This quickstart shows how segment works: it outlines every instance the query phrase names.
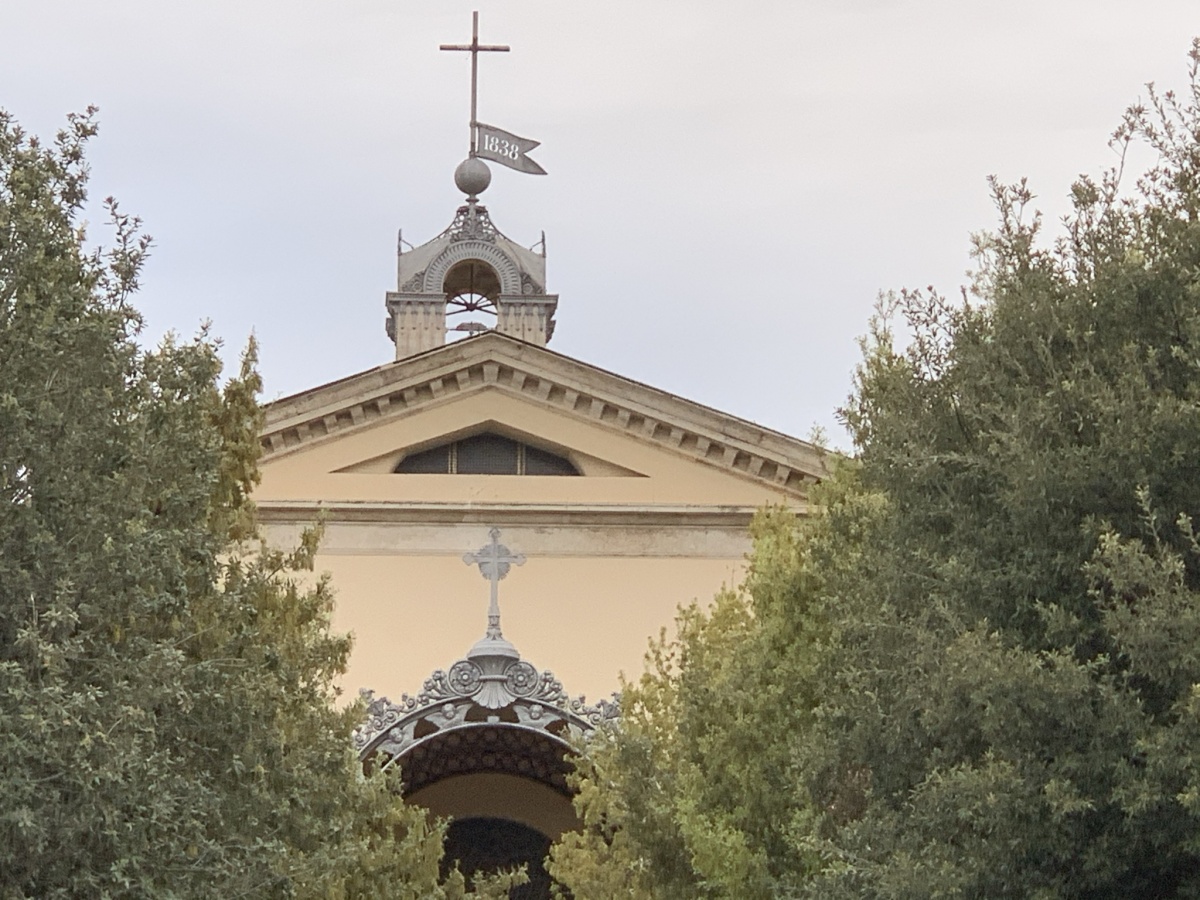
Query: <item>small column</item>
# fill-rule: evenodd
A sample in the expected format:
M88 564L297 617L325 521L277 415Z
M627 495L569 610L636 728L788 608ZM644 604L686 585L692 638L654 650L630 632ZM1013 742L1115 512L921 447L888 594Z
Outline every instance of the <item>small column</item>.
M501 295L497 301L497 320L496 331L539 346L545 346L553 335L555 323L554 318L558 299L558 295Z
M389 315L387 332L395 343L397 360L444 345L446 336L446 301L444 297L420 293L388 292L386 302Z

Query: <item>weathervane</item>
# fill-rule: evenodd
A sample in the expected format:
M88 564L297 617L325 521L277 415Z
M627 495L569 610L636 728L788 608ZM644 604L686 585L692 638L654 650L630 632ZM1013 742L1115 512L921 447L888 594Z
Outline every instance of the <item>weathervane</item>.
M478 566L483 577L490 581L490 604L488 612L488 624L486 636L488 640L502 640L498 599L498 584L509 572L511 565L524 565L525 557L520 554L514 554L505 546L499 543L500 530L494 527L489 530L490 543L474 553L468 553L463 556L464 563Z
M473 13L472 40L470 44L440 44L440 50L469 52L471 56L471 89L469 159L488 159L517 170L531 174L546 174L544 169L525 154L538 146L540 142L521 137L498 128L479 122L477 116L478 80L478 56L480 52L509 52L511 48L506 45L483 45L479 43L478 28L479 14L477 10ZM485 175L474 173L474 177L468 179L466 183L471 186L482 184L477 190L466 190L472 195L484 189L490 181L490 173Z

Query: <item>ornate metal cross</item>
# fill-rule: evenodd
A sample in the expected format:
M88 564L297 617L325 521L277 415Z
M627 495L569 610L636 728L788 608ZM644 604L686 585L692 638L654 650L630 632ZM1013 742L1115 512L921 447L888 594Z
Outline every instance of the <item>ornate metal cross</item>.
M463 51L471 53L471 98L470 121L470 138L469 153L473 158L476 154L477 95L478 52L509 52L511 48L506 45L480 45L478 35L478 26L479 14L476 10L473 14L472 44L466 45L441 44L439 50L448 51Z
M520 554L514 554L505 546L499 543L500 530L494 527L489 530L491 541L475 553L468 553L463 556L464 563L478 566L483 577L490 581L491 587L487 634L488 639L502 639L498 598L498 584L509 572L511 565L523 565L526 558Z

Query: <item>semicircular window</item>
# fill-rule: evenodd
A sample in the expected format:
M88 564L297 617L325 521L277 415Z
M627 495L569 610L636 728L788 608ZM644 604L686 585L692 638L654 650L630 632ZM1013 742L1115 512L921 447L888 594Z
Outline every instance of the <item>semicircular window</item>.
M473 474L496 475L580 475L579 471L569 459L549 451L531 446L496 433L482 433L407 455L399 461L394 471L401 474Z

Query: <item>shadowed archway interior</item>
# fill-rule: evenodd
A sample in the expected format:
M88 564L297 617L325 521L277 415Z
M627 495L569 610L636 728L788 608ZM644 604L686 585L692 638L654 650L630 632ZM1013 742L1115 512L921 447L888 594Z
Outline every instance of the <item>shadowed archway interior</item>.
M489 874L525 865L530 882L510 891L511 900L550 900L552 882L545 869L544 862L550 846L550 838L535 829L507 819L479 817L454 819L447 831L443 864L443 878L447 875L452 864L457 863L460 869L468 878L477 873Z

